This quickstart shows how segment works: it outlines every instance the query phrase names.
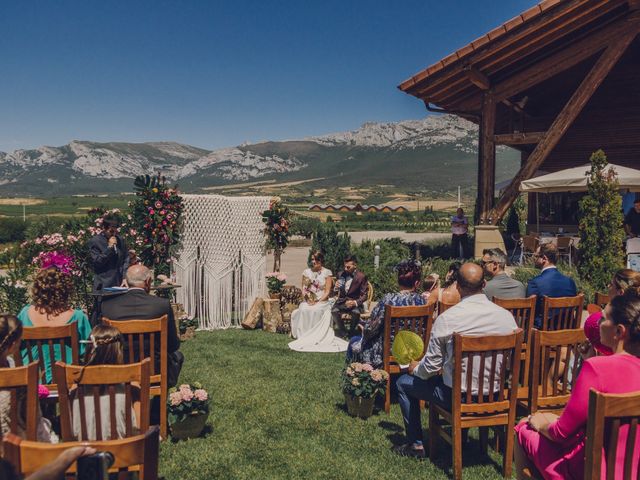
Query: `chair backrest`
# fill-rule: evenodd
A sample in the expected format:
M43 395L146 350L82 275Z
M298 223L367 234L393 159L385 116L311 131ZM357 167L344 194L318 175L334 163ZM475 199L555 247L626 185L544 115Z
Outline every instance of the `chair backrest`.
M167 368L167 359L168 349L167 344L168 340L167 333L168 318L166 314L161 317L153 319L111 320L102 316L102 322L118 329L122 335L125 346L125 363L135 363L140 361L145 358L151 358L151 383L160 381L161 376L166 382ZM159 355L160 357L160 372L154 360Z
M469 336L454 333L454 364L452 398L452 412L454 419L466 414L496 413L506 413L512 417L510 424L515 423L515 413L517 397L517 382L511 382L509 376L517 378L519 374L523 332L519 327L514 333L503 335ZM477 393L473 394L473 371L478 371ZM466 393L463 393L463 385Z
M573 244L573 238L571 237L557 237L556 242L557 248L560 249L569 249Z
M398 365L391 352L391 346L396 333L402 330L409 330L419 335L422 339L424 343L424 349L426 350L430 337L433 324L434 314L434 305L414 306L385 306L383 353L383 359L385 371L392 364Z
M46 378L46 366L48 365L51 373L54 365L57 361L64 361L67 363L79 364L79 341L76 323L71 323L63 326L47 327L24 327L22 337L21 349L26 349L28 362L37 361L39 365L41 382L45 384L52 384L53 380L52 377ZM66 355L67 347L71 348L71 359Z
M596 291L595 296L595 304L599 306L604 310L605 306L610 302L610 298L608 294L601 293Z
M583 328L565 330L547 331L533 330L531 349L529 380L528 402L531 413L540 410L562 410L570 398L573 381L577 378L580 359L579 347L586 339Z
M438 301L437 305L438 307L437 313L439 315L443 313L447 310L457 304L455 303L447 303L442 301Z
M125 365L101 365L84 367L57 362L54 371L59 393L61 428L62 439L66 441L96 439L114 440L118 438L117 420L121 417L123 412L117 410L119 404L124 410L126 437L134 436L134 427L140 432L147 431L150 422L149 403L150 393L150 359L146 359L141 362ZM134 424L132 412L134 402L139 398L140 408L139 417ZM75 413L79 413L80 437L76 438L73 426ZM87 419L89 415L94 417L95 431L89 431ZM78 411L74 413L74 405L77 401Z
M157 480L158 476L159 442L159 429L156 425L147 429L145 434L117 440L86 442L65 442L54 444L24 440L17 436L12 434L7 435L4 440L5 457L21 475L28 475L36 471L44 465L52 462L63 452L70 448L81 446L90 446L99 451L110 451L114 457L115 461L110 471L115 472L123 472L140 470L140 478L146 480ZM76 463L73 463L68 471L70 473L76 473Z
M509 311L514 316L517 326L523 330L524 336L523 343L528 344L533 326L533 320L535 317L536 295L525 298L515 298L509 299L493 297L493 303Z
M584 479L588 480L606 478L601 476L603 449L606 460L606 476L607 480L615 478L634 479L638 478L640 455L640 442L638 425L640 418L640 392L636 392L624 394L609 394L601 393L592 388L589 397L589 408L586 439L586 455ZM622 471L616 472L617 457L623 457Z
M0 423L0 439L3 435L11 432L17 434L19 433L19 420L23 416L26 439L35 441L37 437L37 413L38 391L38 363L34 362L26 366L11 368L0 368L0 395L5 398L0 399L2 403L9 401L9 431L3 431Z
M522 239L522 247L525 252L535 252L539 245L539 238L535 236L531 235L525 235Z
M584 294L580 294L574 297L561 297L555 298L544 296L543 306L542 329L546 331L572 329L580 327L583 309L584 309Z

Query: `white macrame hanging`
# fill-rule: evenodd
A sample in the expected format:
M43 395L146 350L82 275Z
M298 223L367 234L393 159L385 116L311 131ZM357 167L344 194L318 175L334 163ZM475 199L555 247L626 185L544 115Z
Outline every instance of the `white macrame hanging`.
M218 329L239 325L250 303L257 296L263 294L266 261L261 213L269 207L269 197L251 197L235 198L216 195L183 195L183 216L184 227L180 250L176 252L173 264L176 280L182 287L177 290L177 301L182 304L189 315L198 315L200 329Z

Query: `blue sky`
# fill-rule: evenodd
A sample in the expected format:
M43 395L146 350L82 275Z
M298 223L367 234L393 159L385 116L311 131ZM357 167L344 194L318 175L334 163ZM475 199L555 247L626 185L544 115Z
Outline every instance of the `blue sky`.
M401 81L536 3L530 0L327 0L129 1L1 0L0 5L0 151L49 145L60 146L73 139L103 141L176 141L206 148L232 146L247 141L290 139L358 128L364 121L397 121L424 117L426 110L421 102L396 90Z

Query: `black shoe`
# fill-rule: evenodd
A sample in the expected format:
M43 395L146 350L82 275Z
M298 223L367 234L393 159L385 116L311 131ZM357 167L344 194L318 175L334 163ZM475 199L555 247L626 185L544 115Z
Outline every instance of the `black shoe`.
M422 460L426 458L426 454L424 448L420 449L416 449L410 444L402 444L404 445L397 446L392 449L394 453L401 456L408 457L412 457L417 459Z

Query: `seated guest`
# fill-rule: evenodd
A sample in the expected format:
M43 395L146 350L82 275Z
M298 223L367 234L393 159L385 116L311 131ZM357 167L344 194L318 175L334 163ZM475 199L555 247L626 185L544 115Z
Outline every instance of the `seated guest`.
M332 316L332 323L337 336L344 338L347 334L342 316L345 312L352 315L350 326L349 335L353 334L363 311L363 306L367 299L368 295L368 281L366 275L358 270L357 265L357 258L352 255L347 255L344 259L344 269L338 276L334 289L338 295L336 300L331 310Z
M383 364L383 343L385 306L418 306L426 304L423 298L416 290L420 284L421 267L418 262L410 260L400 263L397 267L397 276L400 289L398 293L386 293L373 310L368 321L361 322L358 326L362 332L361 336L352 337L347 354L350 360L371 364L375 368L381 368Z
M70 324L76 324L79 340L84 340L88 338L91 328L87 315L82 310L72 308L70 304L74 286L68 266L61 257L60 261L56 261L57 265L45 263L34 279L31 291L32 304L24 307L18 314L18 318L24 327L55 327ZM52 383L52 368L48 345L44 344L42 350L45 373L44 383ZM72 362L72 351L71 346L66 346L64 356L61 351L59 344L54 344L54 361ZM27 348L22 348L21 353L24 365L29 363ZM32 348L33 358L38 358L38 350L35 344ZM82 343L79 348L81 354L85 351Z
M140 263L127 269L126 278L129 289L126 293L104 299L102 306L102 315L111 320L156 319L166 314L168 318L167 330L168 364L168 386L175 386L185 357L179 352L180 342L177 333L173 311L169 300L149 294L152 280L152 272L145 266ZM155 371L160 372L160 352L156 348ZM125 358L128 358L128 345L124 345ZM147 351L149 347L145 345L143 348ZM139 348L137 344L134 348Z
M490 279L486 284L484 291L485 295L491 300L495 298L505 299L524 298L526 294L526 288L522 283L506 274L505 269L507 261L507 256L501 249L497 248L485 249L483 252L482 265L486 276Z
M74 389L70 394L74 397L72 401L73 419L72 427L74 436L79 440L107 440L111 438L111 419L110 396L108 392L101 392L99 399L100 405L100 422L102 438L96 438L96 422L95 399L91 390L94 386L87 386L88 392L83 398L85 403L84 407L87 437L83 438L81 426L81 413L80 404ZM86 354L84 366L111 365L120 365L124 363L123 350L123 341L120 333L116 328L105 325L98 325L91 330L89 347ZM115 422L118 439L126 437L126 409L124 384L115 387ZM133 425L137 425L135 409L131 411Z
M468 335L498 335L511 333L518 327L511 313L491 302L482 292L485 284L481 267L473 263L466 263L460 269L457 282L457 288L462 299L459 303L442 313L434 323L425 355L419 362L411 362L408 372L397 379L398 398L402 413L408 443L394 449L399 455L425 458L422 432L419 399L435 402L446 409L451 409L451 392L453 384L454 358L453 333ZM472 376L472 391L477 394L479 379L478 371L474 369ZM489 370L483 372L485 386L490 385ZM466 392L467 381L463 372L462 393Z
M595 357L585 360L566 407L560 417L550 413L536 413L521 421L516 427L515 461L518 478L524 478L524 470L528 469L530 473L546 479L583 478L585 453L585 433L588 415L589 391L593 388L601 392L621 394L640 390L640 291L636 286L623 295L614 298L604 311L604 318L600 325L600 341L613 351L613 355ZM618 434L617 452L624 452L627 439L628 429L623 425ZM617 478L622 478L623 461L619 457L616 461ZM637 462L634 467L631 478L637 478Z
M0 315L0 368L15 368L14 357L18 352L23 329L22 325L14 315ZM8 390L0 390L0 438L10 431L11 422L12 406L11 400L12 392ZM37 428L37 441L57 444L58 439L51 427L49 420L42 417L38 407ZM26 438L26 402L25 393L21 388L17 394L18 409L17 431L12 432L22 438ZM2 442L0 442L0 455L4 454Z
M526 296L537 295L536 310L536 317L534 321L534 326L539 329L542 325L543 305L543 297L546 296L555 298L562 297L569 297L577 295L577 289L574 280L560 272L556 266L558 255L557 247L551 243L547 243L539 246L534 255L535 266L541 270L540 274L528 281Z
M432 273L427 276L423 281L422 287L423 291L421 295L425 301L425 304L430 305L434 303L437 303L438 293L440 289L440 279L438 273Z

